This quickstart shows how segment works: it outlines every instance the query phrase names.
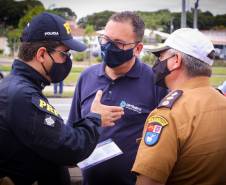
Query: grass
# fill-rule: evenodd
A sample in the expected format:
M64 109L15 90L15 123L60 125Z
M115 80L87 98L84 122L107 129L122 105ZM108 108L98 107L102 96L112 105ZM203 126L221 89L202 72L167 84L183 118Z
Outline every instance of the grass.
M216 75L226 75L226 67L213 67L212 70L213 74Z
M211 85L214 85L212 86L217 87L225 81L226 81L226 67L213 67L213 74L211 78ZM79 77L81 72L86 68L82 67L73 67L68 77L64 80L64 84L67 85L75 85ZM9 72L11 70L11 66L0 65L0 70L2 71ZM72 96L73 94L73 92L65 92L65 96ZM48 95L51 95L51 92L49 92Z
M74 67L71 69L71 73L80 73L86 68L82 67Z
M210 80L211 81L211 85L215 87L217 87L223 83L225 80L226 82L226 67L213 67L212 70L212 76Z
M62 97L66 98L71 97L73 97L74 91L64 91L62 95ZM44 91L43 94L47 97L53 97L54 96L53 91Z
M11 66L4 65L0 65L0 69L1 71L10 72L11 70Z
M75 85L79 77L81 72L71 72L64 81L64 84L67 85Z
M224 76L212 76L210 80L211 81L211 85L215 87L217 87L223 83L225 80L226 82L226 75Z
M213 74L211 78L211 85L213 85L215 87L219 86L221 84L225 81L226 81L226 67L213 67ZM80 74L84 69L84 68L79 69L73 68L72 72L69 75L65 80L65 85L75 85L78 79Z

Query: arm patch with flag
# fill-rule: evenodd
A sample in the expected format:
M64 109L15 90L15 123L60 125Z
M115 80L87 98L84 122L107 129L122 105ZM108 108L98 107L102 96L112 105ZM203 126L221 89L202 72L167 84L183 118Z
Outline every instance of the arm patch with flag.
M158 142L162 132L163 128L167 125L168 125L168 121L164 118L161 116L150 116L152 117L148 117L147 122L147 126L144 138L144 143L149 146L153 146Z

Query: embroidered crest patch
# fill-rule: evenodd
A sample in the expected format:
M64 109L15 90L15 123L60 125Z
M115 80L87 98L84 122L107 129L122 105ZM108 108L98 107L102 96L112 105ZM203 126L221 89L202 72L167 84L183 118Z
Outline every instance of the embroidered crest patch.
M168 123L166 119L160 116L152 116L147 119L148 126L147 124L147 126L144 138L144 141L146 145L151 146L155 145L159 140L159 139L162 132L164 126L165 127Z
M50 126L51 127L55 127L55 118L53 118L53 117L48 115L48 117L47 115L44 121L44 124Z

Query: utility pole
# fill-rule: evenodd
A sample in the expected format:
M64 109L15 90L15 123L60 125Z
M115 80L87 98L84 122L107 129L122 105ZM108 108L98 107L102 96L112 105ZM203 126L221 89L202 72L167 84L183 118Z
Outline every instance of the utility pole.
M171 18L170 23L170 33L172 33L174 31L173 18Z
M198 29L198 10L199 0L196 0L194 9L194 13L193 26L194 29Z
M182 0L182 7L181 20L181 28L185 28L186 26L186 0Z

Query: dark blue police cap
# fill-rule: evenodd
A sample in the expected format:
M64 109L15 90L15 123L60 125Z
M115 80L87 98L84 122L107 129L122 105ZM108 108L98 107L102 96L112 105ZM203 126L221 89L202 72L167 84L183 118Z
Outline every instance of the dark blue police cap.
M69 23L67 23L64 19L57 15L45 12L38 15L33 18L30 23L28 23L23 32L21 38L21 42L26 42L47 41L59 41L63 43L65 45L72 50L79 51L83 51L86 49L86 45L74 39L73 38L71 34L71 29Z

